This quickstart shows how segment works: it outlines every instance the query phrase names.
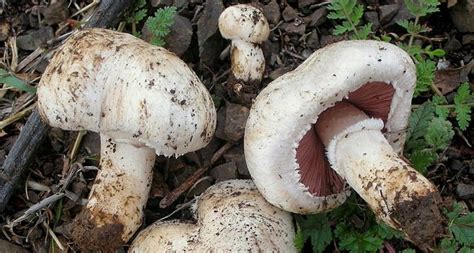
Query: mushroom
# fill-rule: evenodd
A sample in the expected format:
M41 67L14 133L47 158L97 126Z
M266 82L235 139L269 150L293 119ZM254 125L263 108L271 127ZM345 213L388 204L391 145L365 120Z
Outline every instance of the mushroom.
M255 252L259 251L280 252L297 252L294 243L294 228L290 214L269 204L260 194L251 180L230 180L218 183L207 189L197 200L192 209L193 216L197 220L196 224L177 221L159 221L140 232L132 244L129 252L237 252Z
M441 230L442 219L438 207L440 196L435 186L409 165L401 156L416 78L415 66L409 56L401 49L388 43L375 41L342 41L318 50L295 70L284 75L272 82L258 95L248 118L245 134L245 156L249 170L259 190L269 202L286 210L298 213L312 213L324 211L343 202L342 196L334 202L334 195L343 191L343 179L365 200L378 217L394 228L403 231L408 238L420 245L425 245L433 240ZM333 194L329 205L327 194Z
M229 84L233 93L238 96L242 96L242 93L248 92L258 88L263 76L265 65L265 59L260 44L268 38L270 31L268 21L259 9L250 5L244 4L240 4L226 8L219 17L218 24L221 35L225 38L231 40L231 67L232 75Z
M202 148L211 140L216 125L216 113L210 94L192 70L176 56L165 49L151 45L131 35L103 29L87 29L78 32L71 36L54 56L43 75L38 88L38 109L43 119L52 126L68 130L88 130L100 133L101 145L101 167L90 193L87 205L75 219L75 226L71 234L80 248L110 250L128 241L142 223L143 209L146 203L151 183L152 173L156 154L167 156L178 156Z

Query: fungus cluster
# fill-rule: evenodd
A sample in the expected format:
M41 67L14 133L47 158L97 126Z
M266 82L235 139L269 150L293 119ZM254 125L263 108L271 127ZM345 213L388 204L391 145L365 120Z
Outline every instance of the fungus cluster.
M393 227L404 232L407 237L422 247L427 246L442 230L442 220L439 210L440 197L437 188L400 157L405 137L416 74L413 62L403 50L391 44L377 41L342 41L317 51L295 70L284 75L272 82L258 95L250 113L245 132L245 156L249 170L259 190L270 203L289 211L299 213L313 213L326 211L343 203L347 194L345 182L353 188L368 204L378 217Z
M175 55L162 48L151 45L130 35L103 29L86 29L73 34L54 56L44 73L38 88L38 109L43 119L52 126L68 130L87 130L101 133L101 167L90 193L88 202L76 219L72 235L82 249L104 249L108 251L128 241L142 223L143 209L146 203L151 183L155 154L167 156L178 156L201 148L209 142L214 132L216 121L216 113L210 94L191 69Z
M193 207L193 212L197 223L186 223L174 220L155 223L141 232L131 245L130 252L244 252L257 252L261 251L272 252L297 252L294 243L294 228L290 214L271 205L260 194L251 180L231 180L218 183L210 187L198 198L196 203Z

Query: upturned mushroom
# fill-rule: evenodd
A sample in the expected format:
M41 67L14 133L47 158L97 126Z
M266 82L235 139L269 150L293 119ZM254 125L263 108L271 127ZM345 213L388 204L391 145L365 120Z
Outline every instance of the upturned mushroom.
M295 70L284 75L272 82L258 95L249 115L245 133L245 156L249 170L259 190L269 202L286 210L298 213L312 213L327 210L326 195L341 192L344 180L365 200L378 217L393 227L402 231L410 239L421 247L428 246L442 230L442 217L439 211L440 196L435 186L409 165L400 155L404 144L412 96L416 79L415 67L409 56L401 49L388 43L373 41L345 41L332 44L316 52Z
M192 209L196 223L186 223L175 220L154 223L140 233L131 245L130 252L136 253L153 252L257 252L261 251L272 252L297 252L294 243L294 228L290 214L271 205L260 194L251 180L231 180L218 183L207 189L197 200Z
M151 45L131 35L103 29L87 29L78 32L71 36L53 57L43 75L38 88L38 109L43 119L52 126L68 130L88 130L100 133L101 143L101 167L90 193L87 205L76 218L72 234L77 244L84 249L99 249L110 251L129 240L142 223L143 208L146 203L151 183L152 171L156 155L177 156L199 149L209 142L214 132L216 121L216 113L211 97L206 88L190 68L176 56L165 49Z
M247 91L259 86L262 79L265 68L265 59L260 44L268 38L270 31L268 21L259 9L250 5L244 4L240 4L226 8L219 17L218 24L221 35L225 38L231 40L231 69L232 75L229 83L233 92L239 96Z

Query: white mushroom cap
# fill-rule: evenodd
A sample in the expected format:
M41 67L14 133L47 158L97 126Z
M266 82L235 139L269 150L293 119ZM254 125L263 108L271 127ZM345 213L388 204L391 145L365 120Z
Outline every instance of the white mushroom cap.
M181 252L185 251L198 252L253 252L257 251L290 252L296 252L294 245L294 230L291 215L269 204L259 193L251 180L232 180L219 183L211 187L199 197L193 209L197 220L197 224L182 223L177 221L157 222L141 232L131 246L130 252Z
M409 56L401 49L388 43L373 41L344 41L335 43L317 51L295 70L284 75L269 84L258 96L248 118L245 134L245 156L249 170L259 190L270 203L292 212L307 213L324 211L343 202L345 198L337 195L330 204L322 202L328 198L316 197L309 192L307 187L300 182L301 178L296 157L296 150L302 138L316 121L319 114L365 84L375 82L391 84L395 90L385 128L385 136L396 152L401 152L405 138L405 132L410 111L410 105L416 77L414 65Z
M257 8L246 4L240 4L226 8L221 14L218 21L219 29L224 38L233 40L236 39L240 39L247 42L257 43L259 44L268 38L270 31L268 22L261 11Z
M175 55L162 48L153 46L131 35L103 29L86 29L73 35L53 57L40 82L38 92L38 107L42 116L50 125L68 130L77 130L84 129L103 133L120 143L128 143L137 146L147 146L155 149L157 154L168 156L179 155L199 149L212 138L215 127L215 110L210 94L191 69Z

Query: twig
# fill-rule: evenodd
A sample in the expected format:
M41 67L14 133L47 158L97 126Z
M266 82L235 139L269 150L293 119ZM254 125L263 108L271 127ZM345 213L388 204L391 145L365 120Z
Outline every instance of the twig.
M48 197L33 205L25 211L23 215L13 221L9 226L13 227L15 225L29 218L30 216L31 215L52 203L53 203L65 196L65 193L56 193Z
M186 180L179 186L169 193L161 200L159 204L160 208L165 208L169 206L179 197L190 188L194 185L194 184L213 164L228 150L233 146L233 143L228 142L220 148L212 157L208 165L205 165L201 168L197 170Z
M56 235L45 221L43 221L43 225L47 230L50 235L58 247L63 251L65 250L65 248L60 241Z
M70 18L71 18L80 14L91 9L92 8L98 5L102 1L98 0L94 0L93 2L86 6L70 16Z
M0 130L1 130L7 126L21 119L32 110L35 106L35 104L33 104L26 108L21 111L14 114L4 120L0 121Z
M163 217L156 221L158 222L162 221L170 217L179 211L189 207L193 205L196 201L196 198L193 198L193 199L183 204L175 210L169 214Z
M17 72L22 70L34 60L42 54L45 50L44 48L39 47L24 59L17 65L16 70Z

